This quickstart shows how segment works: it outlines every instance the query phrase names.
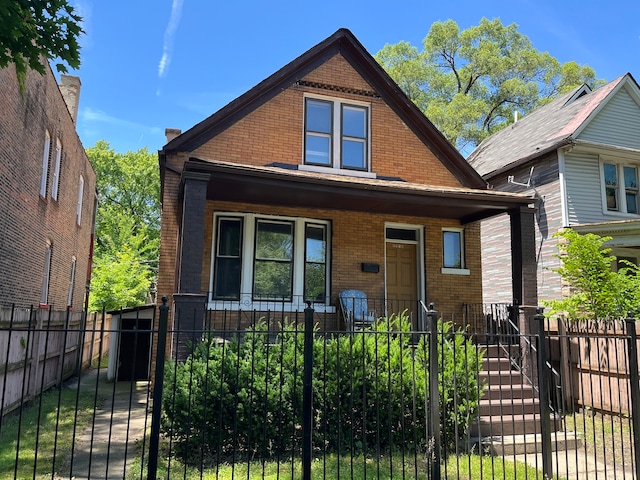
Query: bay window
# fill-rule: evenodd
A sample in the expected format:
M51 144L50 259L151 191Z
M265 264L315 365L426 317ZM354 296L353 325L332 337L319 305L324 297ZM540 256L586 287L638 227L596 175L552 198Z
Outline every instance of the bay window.
M281 217L251 214L219 213L215 215L214 227L211 290L211 301L238 301L244 306L257 302L270 301L284 302L304 306L304 300L325 303L328 289L328 254L329 222L304 218Z

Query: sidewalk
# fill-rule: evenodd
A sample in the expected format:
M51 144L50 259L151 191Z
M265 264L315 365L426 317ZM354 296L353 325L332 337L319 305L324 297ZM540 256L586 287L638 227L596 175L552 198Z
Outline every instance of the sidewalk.
M136 440L143 439L145 429L150 429L151 409L151 399L149 391L149 382L135 382L123 381L115 383L106 381L106 369L102 369L98 377L97 369L82 375L80 388L95 391L97 385L99 394L107 397L102 404L96 407L94 422L76 437L70 477L78 480L99 479L112 480L125 478L129 466L137 454ZM77 388L76 382L71 388Z

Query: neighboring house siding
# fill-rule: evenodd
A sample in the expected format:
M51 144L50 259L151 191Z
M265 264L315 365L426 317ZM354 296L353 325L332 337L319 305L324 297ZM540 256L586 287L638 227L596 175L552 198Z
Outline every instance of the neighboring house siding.
M291 86L229 127L193 152L193 156L205 159L219 160L261 166L275 162L299 166L303 161L304 117L304 93L367 103L370 105L372 172L381 177L393 177L416 183L452 187L461 186L460 182L407 126L403 123L392 109L380 98L303 86ZM342 56L337 55L303 78L307 82L342 87L346 85L359 90L372 91L371 87Z
M640 109L637 104L625 89L621 89L604 107L597 115L579 135L578 139L636 149L640 149Z
M532 189L507 181L512 174L515 182L527 183L532 165L527 164L518 168L501 177L492 179L493 188L497 190L533 194L537 194L536 211L535 219L538 292L538 298L542 300L557 298L556 292L560 283L560 278L554 271L559 267L559 260L554 256L557 252L557 242L553 235L562 228L562 217L561 194L558 173L557 159L553 156L536 164L531 179ZM511 244L510 221L508 214L482 221L481 235L482 245L483 301L490 303L512 302Z
M76 132L75 127L52 72L47 65L45 76L33 71L28 73L24 92L20 92L14 67L0 69L0 133L0 223L2 230L0 239L0 304L15 304L21 307L40 304L48 241L52 246L50 277L47 303L61 310L67 308L74 256L76 260L71 307L81 311L83 305L90 253L95 192L95 175ZM45 137L47 130L51 141L49 152L46 198L40 195ZM59 183L56 199L52 198L55 165L56 139L62 146L58 175ZM76 225L79 176L85 180L82 208L82 225Z
M590 223L607 221L611 220L611 216L607 216L603 214L599 159L597 155L583 154L566 154L565 159L565 177L569 226Z

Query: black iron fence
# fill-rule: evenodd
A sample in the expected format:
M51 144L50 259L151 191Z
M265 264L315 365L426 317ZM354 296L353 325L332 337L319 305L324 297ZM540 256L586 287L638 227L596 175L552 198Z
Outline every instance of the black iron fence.
M222 310L207 312L200 328L194 331L172 330L168 308L86 317L78 326L63 322L51 329L51 324L15 319L0 323L0 372L3 406L14 391L25 391L21 401L4 410L0 431L0 478L404 478L637 478L640 437L638 403L630 400L639 397L636 321L630 320L591 323L553 322L534 312L517 310L509 316L507 306L466 306L462 323L447 321L451 317L419 306L422 329L409 316L383 316L361 330L343 330L344 326L326 321L336 310L272 308L267 312ZM188 345L187 357L176 362L176 345ZM484 325L485 331L472 331L469 325ZM21 381L15 380L17 368L22 368Z

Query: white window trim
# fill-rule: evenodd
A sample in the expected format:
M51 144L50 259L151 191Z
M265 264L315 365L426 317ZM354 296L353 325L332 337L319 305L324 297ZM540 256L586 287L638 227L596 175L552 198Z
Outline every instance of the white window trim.
M627 166L636 168L636 173L640 178L640 165L621 158L605 156L600 155L599 160L600 179L602 206L602 211L604 215L621 217L626 218L637 218L640 214L632 213L627 213L626 194L626 190L624 184L624 176L623 167ZM619 210L610 210L607 208L606 187L604 168L604 164L611 164L616 165L618 182L618 194ZM640 203L640 189L637 197Z
M84 184L84 180L82 175L80 175L79 180L78 193L76 222L79 227L81 224L82 217L83 199Z
M59 188L60 180L61 156L62 156L62 145L58 137L56 139L55 154L55 160L53 176L53 182L51 194L51 198L57 201L58 199Z
M42 163L42 172L40 185L40 189L39 193L41 197L46 198L47 190L47 186L49 162L50 149L51 145L51 137L49 131L45 128L45 138L43 154Z
M302 161L298 169L320 173L328 173L367 178L376 178L376 176L372 171L371 138L371 103L330 96L324 96L305 93L302 107L303 109L302 136L303 140L302 144ZM306 118L306 99L314 99L333 103L332 134L332 166L313 165L305 164L306 132L306 127L304 119ZM341 142L342 138L341 119L341 109L342 105L366 108L367 112L367 136L365 144L366 152L365 161L367 165L365 170L349 169L341 168Z
M444 264L444 232L453 232L460 233L460 237L461 243L460 247L461 261L462 268L458 268L442 267L440 272L443 274L466 275L470 275L470 270L466 268L465 235L465 228L444 227L441 231L441 239L443 240L442 247L442 260Z
M327 255L325 260L327 269L326 287L328 293L330 281L331 223L326 220L304 217L293 217L231 212L214 212L210 270L208 308L212 310L221 309L279 310L289 312L296 312L303 311L307 306L303 299L305 264L305 242L304 227L307 223L326 226L327 232ZM253 277L255 245L255 233L256 219L261 220L287 222L293 222L294 228L292 301L253 300ZM243 218L240 300L217 300L213 298L213 293L217 235L218 217L231 218ZM317 303L312 304L314 311L332 313L336 311L334 306Z

